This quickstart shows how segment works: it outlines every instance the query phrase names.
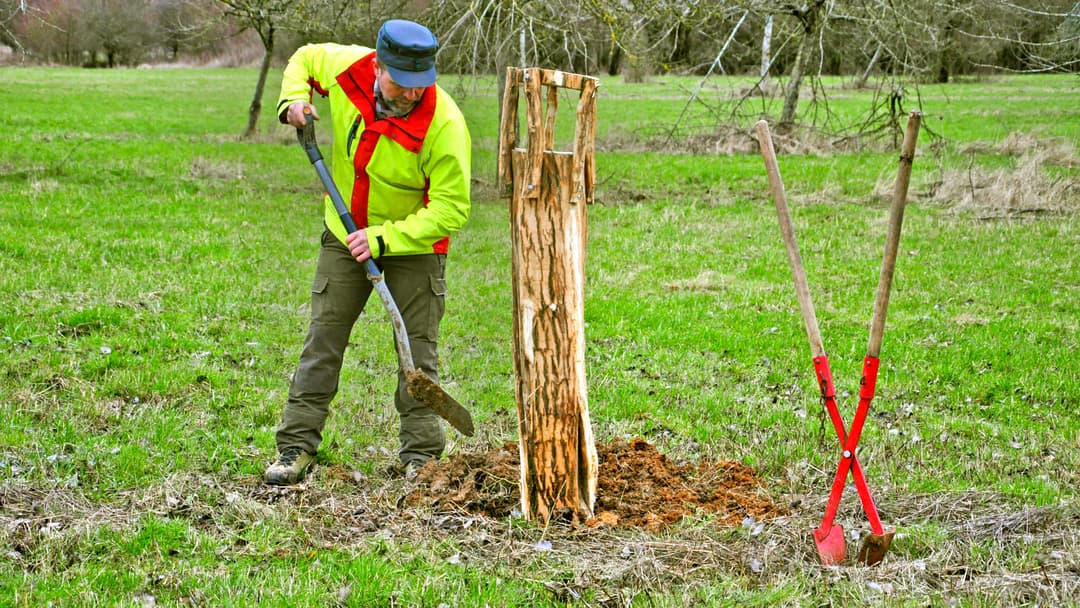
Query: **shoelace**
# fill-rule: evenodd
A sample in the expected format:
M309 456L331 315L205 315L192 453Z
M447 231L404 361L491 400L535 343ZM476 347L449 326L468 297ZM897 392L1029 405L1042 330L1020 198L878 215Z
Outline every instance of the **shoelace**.
M281 453L279 460L280 464L287 467L291 465L295 462L299 455L299 451L295 449L290 449Z

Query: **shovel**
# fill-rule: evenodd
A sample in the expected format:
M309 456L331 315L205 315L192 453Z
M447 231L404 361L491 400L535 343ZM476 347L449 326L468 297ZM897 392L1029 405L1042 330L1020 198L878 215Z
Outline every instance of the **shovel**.
M767 123L761 120L757 125L759 139L782 232L796 286L796 291L810 344L816 373L822 398L842 447L842 458L838 466L824 517L814 536L820 559L824 565L840 564L844 559L846 549L842 527L834 522L848 472L852 474L860 500L871 527L871 533L864 537L857 560L868 565L879 563L889 549L895 532L893 528L885 529L881 522L862 469L854 453L874 394L879 362L880 348L913 157L921 114L914 112L910 115L900 160L900 166L892 202L884 257L876 297L869 344L860 385L860 399L850 431L845 430L844 422L835 401L835 388L807 284L804 267L799 253Z
M406 377L407 389L410 395L431 409L465 436L472 436L474 432L473 421L468 411L442 388L414 365L408 334L400 311L383 279L382 273L372 259L368 258L364 263L365 270L390 317L394 331L396 349L400 367ZM358 230L355 222L347 208L340 193L326 167L316 142L314 124L309 110L305 109L305 127L297 129L297 136L319 176L331 199L340 218L349 234Z

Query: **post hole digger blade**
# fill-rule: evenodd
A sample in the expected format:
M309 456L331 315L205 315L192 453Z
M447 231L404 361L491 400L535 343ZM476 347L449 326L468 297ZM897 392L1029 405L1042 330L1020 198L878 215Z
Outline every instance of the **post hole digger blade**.
M470 413L442 388L414 365L409 339L403 318L389 290L377 265L369 258L364 263L365 269L392 322L400 368L405 375L409 394L432 410L465 436L474 435L474 426ZM326 167L316 142L314 124L309 111L305 110L306 123L304 128L297 128L297 137L315 168L343 223L350 234L358 229L340 193Z
M826 512L820 525L813 532L820 560L826 565L841 564L845 558L846 546L842 526L834 522L849 470L852 475L863 508L871 527L871 533L864 537L857 558L859 562L874 566L882 560L890 547L896 530L882 525L863 472L855 453L874 393L878 369L880 348L912 163L921 115L912 111L908 121L890 215L885 251L876 297L868 350L863 367L859 402L851 428L847 430L835 400L835 388L809 291L804 268L799 252L767 122L759 121L756 126L781 229L796 287L796 291L810 344L821 396L842 448L842 456L835 475Z

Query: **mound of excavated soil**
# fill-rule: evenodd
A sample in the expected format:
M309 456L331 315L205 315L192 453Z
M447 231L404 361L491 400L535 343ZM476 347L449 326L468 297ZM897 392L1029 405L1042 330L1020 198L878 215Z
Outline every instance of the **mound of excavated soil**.
M761 521L785 514L785 510L773 504L765 492L763 483L752 469L732 461L704 462L696 465L675 463L641 438L628 442L620 440L597 445L599 472L595 517L588 524L640 528L655 531L679 520L689 513L708 511L720 524L738 526L748 517ZM485 454L456 454L445 460L429 463L419 471L414 488L406 498L408 504L430 506L497 518L505 517L520 505L519 482L519 452L516 443L508 443Z

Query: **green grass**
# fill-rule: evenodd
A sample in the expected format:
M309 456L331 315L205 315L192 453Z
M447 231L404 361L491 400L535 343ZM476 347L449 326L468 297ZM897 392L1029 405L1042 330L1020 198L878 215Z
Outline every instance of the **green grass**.
M819 568L808 533L820 515L836 458L836 442L818 403L810 356L760 156L681 153L662 141L700 79L668 77L640 86L602 77L598 105L597 204L589 208L586 309L589 404L598 440L641 435L675 458L739 459L759 469L776 501L802 504L758 537L693 522L665 533L547 531L522 521L471 522L397 508L401 487L381 476L396 447L396 418L390 400L395 359L385 317L373 309L357 326L315 478L304 493L272 494L259 483L306 327L308 291L321 227L320 186L289 129L265 115L255 140L239 141L255 76L253 70L92 70L3 68L0 76L0 312L0 594L11 605L134 605L152 595L159 604L416 606L611 605L944 605L955 599L965 606L1075 602L1076 503L1080 474L1080 367L1076 362L1080 308L1080 222L1074 197L1062 213L986 216L977 209L959 213L928 193L949 169L1015 167L1015 155L961 151L974 142L991 148L1015 132L1076 146L1080 136L1076 76L1010 77L919 89L928 127L921 139L884 340L878 391L859 452L886 521L901 528L895 547L880 570ZM507 202L494 198L497 107L492 84L447 79L474 131L476 187L473 216L454 242L449 265L450 294L441 347L444 385L472 411L481 432L473 440L450 435L452 452L479 452L516 438ZM888 210L874 191L896 173L895 151L781 155L795 226L843 410L850 419L868 332ZM687 116L699 136L708 132L708 108L727 108L743 80L713 78ZM872 93L826 81L831 111L844 118L865 114ZM863 522L850 492L840 515L849 527ZM1076 163L1045 169L1076 187ZM559 124L564 142L574 101L565 97ZM747 139L756 118L744 109L739 126ZM546 534L555 541L549 554L532 549ZM276 73L268 86L264 109L276 102ZM361 472L368 481L344 482L335 473ZM760 556L764 572L749 570L747 556ZM777 99L755 106L777 115Z

